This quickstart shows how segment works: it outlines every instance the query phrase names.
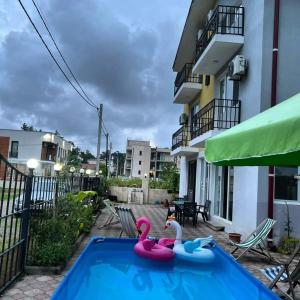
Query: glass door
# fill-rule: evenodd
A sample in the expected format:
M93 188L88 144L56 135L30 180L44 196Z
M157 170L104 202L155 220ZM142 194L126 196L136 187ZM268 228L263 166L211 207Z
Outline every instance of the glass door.
M227 220L232 221L233 203L233 187L234 175L234 171L233 167L217 167L216 171L215 190L214 213L216 215L222 218Z
M191 202L195 202L195 198L196 182L196 171L197 161L195 160L191 161L190 161L188 165L188 200Z

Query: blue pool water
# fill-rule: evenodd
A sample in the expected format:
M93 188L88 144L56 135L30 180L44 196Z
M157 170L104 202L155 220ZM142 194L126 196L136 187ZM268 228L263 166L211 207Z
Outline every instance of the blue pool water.
M198 264L175 259L169 262L157 262L138 257L132 249L137 240L131 239L113 239L107 238L101 243L99 238L94 238L87 247L54 294L52 300L62 299L67 300L99 299L103 300L120 299L164 299L193 300L191 299L229 300L234 299L239 300L243 299L256 300L261 299L266 300L279 298L237 264L218 246L214 247L216 258L215 262L211 265Z

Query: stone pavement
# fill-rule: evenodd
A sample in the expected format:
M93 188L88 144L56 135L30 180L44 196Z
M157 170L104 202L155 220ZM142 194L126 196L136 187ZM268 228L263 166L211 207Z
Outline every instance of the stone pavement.
M92 236L118 237L121 229L120 225L114 225L109 228L99 230L98 227L103 224L108 216L108 212L104 210L98 219L90 234L82 243L69 263L68 266L63 274L58 276L38 276L26 275L8 289L1 298L2 300L23 299L38 299L42 300L46 299L50 299L51 295L75 260L89 241ZM152 226L150 235L159 238L165 236L174 237L174 232L171 230L164 231L163 229L167 212L166 209L156 205L130 205L136 218L145 215L151 220ZM203 236L213 235L215 239L226 251L230 252L233 248L228 242L227 234L223 232L217 232L213 231L200 221L195 229L188 223L183 229L183 237L186 239L192 239L196 237ZM245 268L264 283L268 283L258 269L265 267L270 263L265 259L248 253L240 262ZM297 299L300 299L300 288L297 291ZM283 258L277 254L273 254L278 258Z

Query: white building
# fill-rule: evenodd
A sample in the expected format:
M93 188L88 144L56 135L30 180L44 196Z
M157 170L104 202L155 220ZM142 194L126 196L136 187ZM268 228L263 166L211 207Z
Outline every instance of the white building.
M65 164L67 161L68 156L73 147L73 143L64 139L64 138L50 132L32 131L5 129L0 129L0 153L9 160L8 161L25 173L27 170L26 164L29 159L33 158L39 161L39 166L35 171L36 175L51 176L54 172L53 166L54 167L55 162Z
M124 176L132 178L144 178L145 174L153 176L153 178L159 178L161 172L167 164L174 162L174 159L170 156L171 150L168 148L151 148L150 141L127 140L126 155L124 167Z
M292 0L281 1L279 9L280 22L275 17L275 1L250 0L193 0L187 17L174 62L173 69L177 74L175 82L174 103L184 105L184 113L180 119L181 128L172 135L172 155L181 157L180 196L187 195L191 201L195 201L202 204L206 201L211 201L210 213L212 221L224 226L226 231L238 232L247 235L266 217L272 217L278 221L274 231L275 243L285 234L286 210L286 203L288 203L293 230L292 235L300 238L300 182L293 177L299 173L299 168L275 168L275 174L269 173L268 167L219 167L206 163L204 156L205 141L210 138L263 111L271 106L271 99L280 102L299 92L300 69L297 63L299 56L298 46L300 42L300 1ZM279 28L278 44L273 50L276 39L274 28L277 23ZM278 53L278 66L272 63L273 53ZM275 189L269 188L271 178L275 178Z

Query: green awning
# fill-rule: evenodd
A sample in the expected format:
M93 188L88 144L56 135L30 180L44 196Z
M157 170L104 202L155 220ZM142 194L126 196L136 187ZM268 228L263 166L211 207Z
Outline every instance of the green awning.
M218 135L206 141L205 152L205 157L208 162L218 165L231 166L300 166L300 94L298 94L265 111Z

